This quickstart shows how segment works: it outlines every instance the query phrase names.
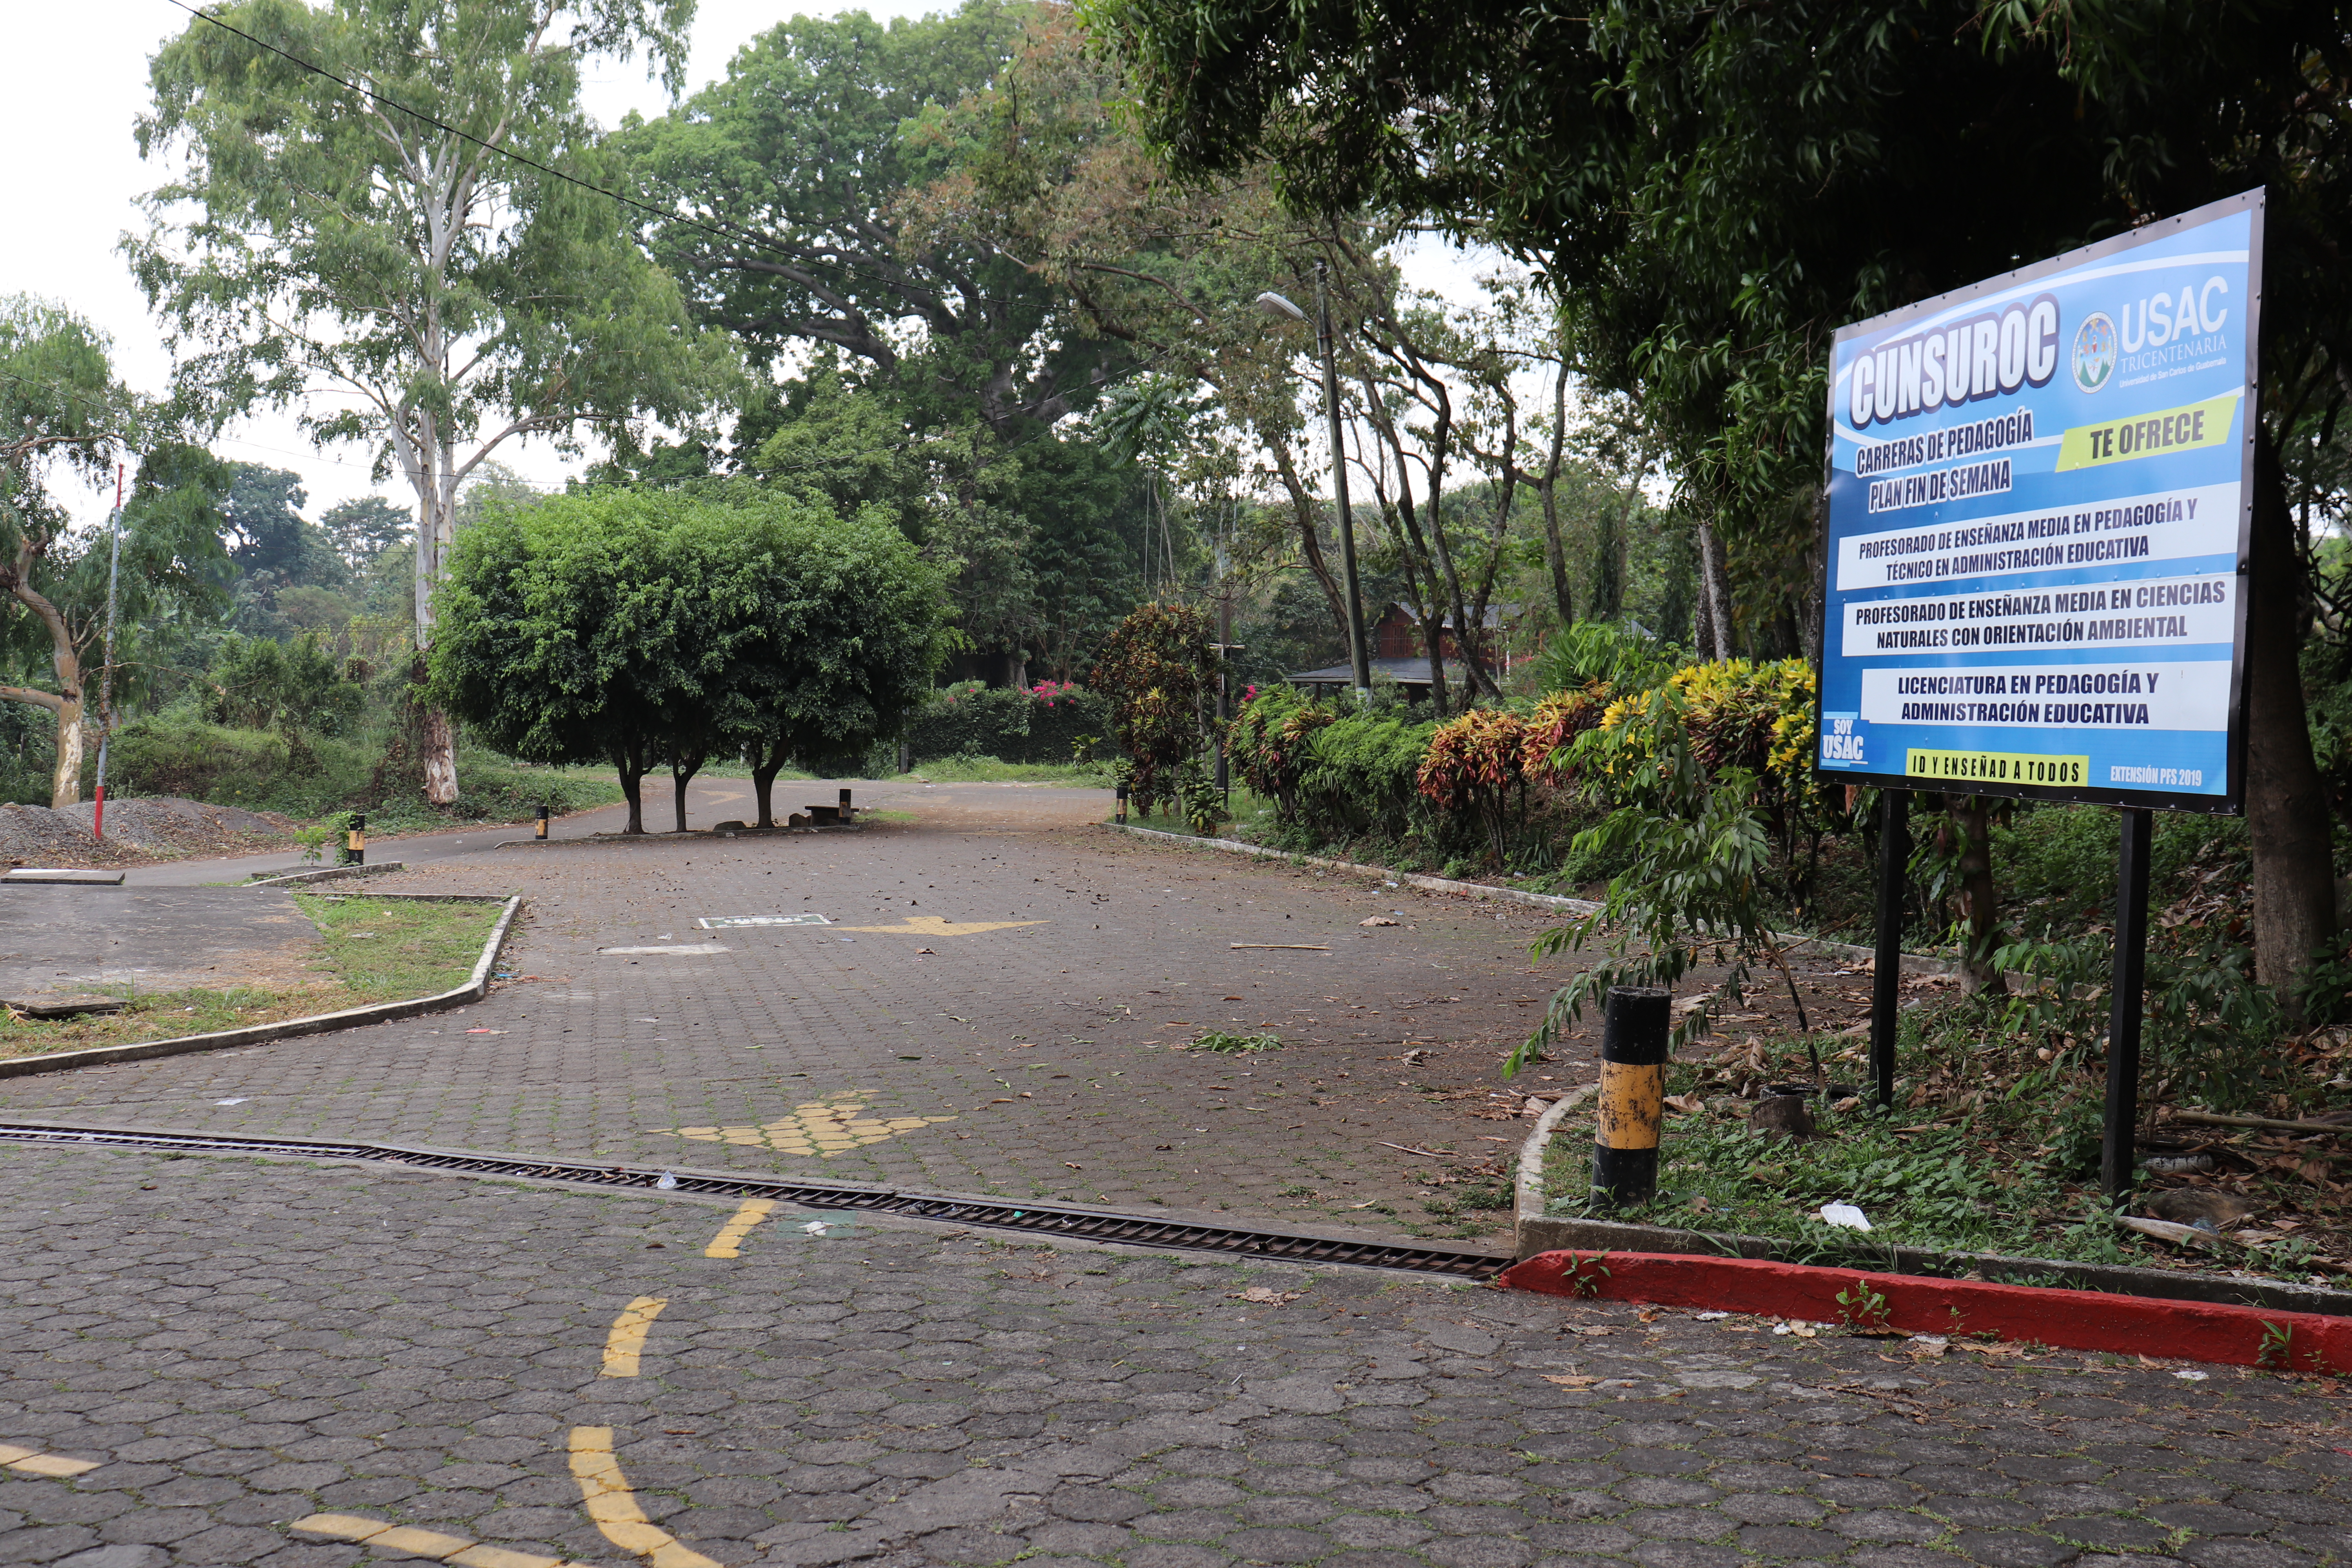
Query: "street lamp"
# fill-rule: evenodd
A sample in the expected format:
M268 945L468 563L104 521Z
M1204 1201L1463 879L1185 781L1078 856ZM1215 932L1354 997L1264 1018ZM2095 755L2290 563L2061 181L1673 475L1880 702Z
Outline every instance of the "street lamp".
M1345 474L1345 458L1333 342L1326 289L1327 262L1317 261L1318 338L1329 431L1338 528L1341 551L1351 672L1360 708L1368 705L1370 694L1370 676L1351 516ZM1277 292L1260 292L1255 302L1264 313L1276 318L1304 322L1309 319L1299 307Z

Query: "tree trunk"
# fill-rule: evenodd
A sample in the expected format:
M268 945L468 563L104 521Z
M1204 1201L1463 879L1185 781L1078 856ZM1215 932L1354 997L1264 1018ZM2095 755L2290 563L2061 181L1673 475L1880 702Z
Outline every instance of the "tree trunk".
M419 472L411 475L419 497L418 526L413 575L415 647L420 658L430 647L434 620L432 594L440 580L454 531L456 477L434 433L436 427L428 416L416 449L422 460ZM454 728L447 714L436 707L425 710L420 737L425 795L429 804L446 807L458 801L458 788L454 752Z
M422 759L425 796L430 804L444 806L454 805L459 797L454 753L454 726L446 712L437 708L428 708L422 718Z
M1283 441L1261 426L1255 426L1260 443L1274 462L1278 478L1291 502L1293 516L1304 562L1324 593L1345 659L1349 634L1345 603L1339 581L1326 560L1317 527L1322 506L1307 490L1289 450ZM1336 527L1336 504L1333 509Z
M1549 460L1539 491L1544 522L1546 562L1551 582L1559 626L1564 630L1575 622L1564 547L1558 512L1557 489L1563 453L1565 425L1565 403L1569 369L1564 356L1556 387L1554 422Z
M1733 622L1730 591L1722 544L1711 524L1702 521L1698 525L1702 598L1714 641L1698 651L1702 660L1717 660L1734 658Z
M1962 957L1962 984L1969 993L2008 994L2004 976L1991 966L1990 955L2000 945L1998 918L1998 894L1994 879L1990 839L1990 812L1984 797L1946 795L1947 823L1942 831L1948 851L1958 838L1958 909L1965 931Z
M772 787L775 778L784 765L785 749L780 742L754 752L751 768L757 803L757 828L773 828L772 805Z
M1717 632L1714 617L1713 595L1709 592L1704 561L1704 547L1703 543L1699 587L1694 620L1694 658L1702 663L1711 661L1715 656L1713 651L1717 646Z
M627 835L644 835L641 784L647 764L642 742L633 740L615 748L612 757L628 807L628 816L624 833Z
M1425 611L1420 617L1421 627L1428 648L1432 677L1431 694L1433 718L1442 720L1447 717L1451 704L1444 652L1443 611L1433 616Z
M15 565L0 572L0 584L39 620L49 637L52 668L59 690L54 693L26 688L0 687L0 700L24 700L49 709L57 718L56 767L53 773L51 809L62 809L79 803L83 742L82 724L85 699L79 662L70 630L63 616L48 599L29 585L29 577L40 545L29 538L21 546Z
M2301 1019L2294 988L2318 952L2332 945L2336 932L2330 824L2326 791L2312 752L2299 665L2304 618L2298 599L2292 524L2278 454L2266 435L2257 447L2251 559L2247 587L2245 803L2251 848L2256 973L2293 1020Z
M1622 610L1622 552L1621 520L1614 506L1596 510L1592 586L1587 610L1590 617L1609 622L1618 619Z
M57 755L52 788L52 810L78 804L84 748L84 702L78 697L60 705L58 710Z
M688 787L691 778L697 774L707 758L700 751L673 758L670 764L674 784L674 812L676 829L680 834L688 833Z

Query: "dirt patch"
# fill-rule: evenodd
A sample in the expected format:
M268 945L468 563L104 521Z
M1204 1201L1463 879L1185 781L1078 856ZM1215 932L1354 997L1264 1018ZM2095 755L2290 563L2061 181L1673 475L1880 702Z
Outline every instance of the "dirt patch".
M36 805L0 804L0 862L19 866L110 867L280 847L289 840L294 825L285 817L174 797L110 800L105 816L103 843L94 836L95 805L87 802L58 811Z

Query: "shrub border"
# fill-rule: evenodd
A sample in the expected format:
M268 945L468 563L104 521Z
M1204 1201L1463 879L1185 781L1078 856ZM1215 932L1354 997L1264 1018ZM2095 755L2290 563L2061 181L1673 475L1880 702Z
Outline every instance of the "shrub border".
M441 1011L478 1001L487 994L489 976L524 902L521 895L437 894L375 894L368 896L427 901L500 903L504 906L467 982L454 989L425 996L365 1005L331 1013L203 1034L43 1055L0 1059L0 1079L13 1079L96 1065L157 1058L331 1032Z

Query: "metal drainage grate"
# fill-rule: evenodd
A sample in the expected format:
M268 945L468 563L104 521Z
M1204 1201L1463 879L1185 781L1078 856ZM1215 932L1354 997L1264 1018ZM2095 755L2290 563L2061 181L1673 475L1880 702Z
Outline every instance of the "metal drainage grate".
M1401 1269L1465 1278L1487 1279L1510 1264L1511 1258L1490 1253L1206 1225L1055 1205L950 1197L857 1185L680 1173L672 1176L675 1191L730 1197L775 1199L804 1207L891 1214L982 1227L1246 1257ZM383 1144L0 1123L0 1140L26 1144L365 1161L415 1169L540 1178L625 1189L654 1189L666 1173L655 1168L509 1156L458 1154Z

